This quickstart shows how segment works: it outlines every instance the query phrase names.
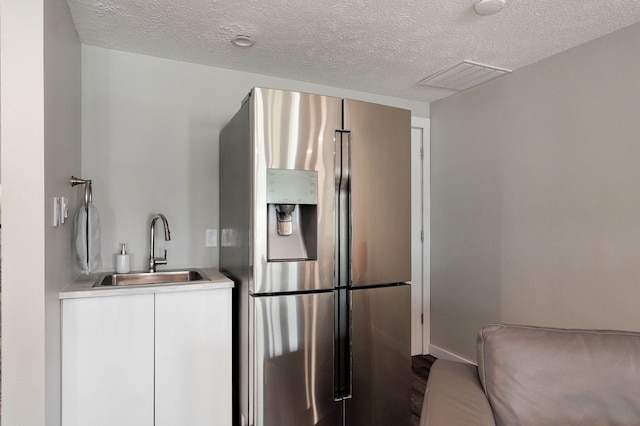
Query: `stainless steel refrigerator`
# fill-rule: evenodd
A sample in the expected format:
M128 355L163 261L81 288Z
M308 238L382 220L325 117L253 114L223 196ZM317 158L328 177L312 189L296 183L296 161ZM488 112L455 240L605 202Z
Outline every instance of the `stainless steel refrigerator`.
M342 98L254 87L220 135L220 218L221 238L220 269L236 282L234 340L235 344L234 385L237 424L258 426L355 425L401 426L410 424L411 372L410 343L410 276L410 111Z

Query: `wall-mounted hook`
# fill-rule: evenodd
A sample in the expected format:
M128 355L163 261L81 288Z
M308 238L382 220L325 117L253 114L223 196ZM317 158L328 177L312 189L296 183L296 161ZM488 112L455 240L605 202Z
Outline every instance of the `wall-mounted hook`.
M76 176L71 176L70 183L72 187L78 185L85 185L84 202L85 209L88 210L88 206L92 201L92 181L75 177Z

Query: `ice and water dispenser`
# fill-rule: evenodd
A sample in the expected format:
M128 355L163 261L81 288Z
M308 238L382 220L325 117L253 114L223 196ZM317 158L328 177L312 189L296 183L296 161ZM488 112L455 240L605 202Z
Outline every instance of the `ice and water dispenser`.
M317 260L317 234L318 175L316 171L281 169L267 169L268 251L267 255L269 261L290 261Z

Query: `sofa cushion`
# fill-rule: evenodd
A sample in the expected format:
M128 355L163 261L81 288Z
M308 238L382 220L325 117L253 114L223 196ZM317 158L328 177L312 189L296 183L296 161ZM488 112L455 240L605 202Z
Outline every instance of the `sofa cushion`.
M480 380L491 405L497 425L640 425L640 333L596 330L574 330L492 324L483 327L478 334L478 367Z
M420 418L420 426L495 426L491 409L478 378L478 371L475 365L460 362L438 359L431 368L429 375Z

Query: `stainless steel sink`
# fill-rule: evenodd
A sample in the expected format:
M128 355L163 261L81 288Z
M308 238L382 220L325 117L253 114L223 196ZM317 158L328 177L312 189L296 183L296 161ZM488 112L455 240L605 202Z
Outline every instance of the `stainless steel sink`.
M115 286L141 285L158 284L179 283L199 281L209 281L209 279L202 271L195 269L187 269L189 270L171 271L147 272L120 274L109 274L101 275L92 287Z

